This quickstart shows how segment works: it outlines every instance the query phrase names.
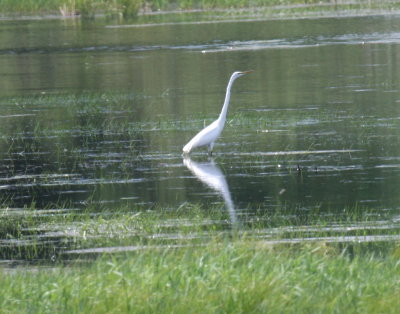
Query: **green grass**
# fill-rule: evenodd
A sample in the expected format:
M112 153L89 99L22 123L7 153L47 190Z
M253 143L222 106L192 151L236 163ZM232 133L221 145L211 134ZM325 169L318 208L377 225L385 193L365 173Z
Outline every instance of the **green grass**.
M55 14L70 15L78 15L84 17L93 17L97 14L104 14L108 16L120 16L126 18L136 17L141 12L157 11L161 10L166 11L180 9L184 10L197 9L214 9L218 8L222 9L263 8L272 8L276 14L293 14L324 10L330 7L343 10L378 9L391 10L399 7L394 1L346 1L337 1L333 2L329 0L256 0L249 1L241 0L201 0L197 1L191 0L117 0L110 1L106 0L24 0L17 1L11 0L0 0L0 4L3 16L12 15L24 15L28 14L37 15Z
M390 213L355 209L333 216L325 216L317 209L302 215L297 209L283 208L279 211L241 215L241 225L235 227L230 224L227 212L220 206L205 207L187 203L175 209L122 206L112 211L90 203L84 210L70 210L68 204L59 205L57 209L36 209L34 204L22 210L9 209L4 200L2 207L0 225L3 260L8 259L14 263L4 261L0 273L0 307L2 313L172 313L252 313L278 312L307 313L313 312L380 313L395 313L400 304L398 296L400 292L400 247L397 241L370 243L332 243L321 240L309 243L274 243L273 240L297 238L356 235L362 237L369 234L398 234L398 226L381 230L372 229L384 222L384 226L395 225ZM69 251L99 248L125 248L119 253L95 253L88 251L79 254ZM342 226L337 230L329 230L329 226ZM12 248L6 246L12 240ZM48 238L53 231L57 234ZM13 268L13 263L21 265ZM48 243L47 238L55 242Z
M205 246L174 249L147 250L111 256L106 255L88 266L77 266L57 267L53 269L14 269L10 271L3 271L0 277L0 304L2 312L13 313L27 312L34 313L221 313L278 313L342 312L351 313L395 313L400 305L399 295L400 291L399 263L400 249L397 245L384 255L365 254L352 256L343 251L326 247L321 244L273 247L252 241L221 241L217 239Z
M0 6L2 9L2 14L49 14L76 15L80 15L84 17L92 17L96 14L101 13L105 13L109 15L120 15L124 17L133 17L137 15L139 8L145 3L141 0L115 0L111 1L105 0L30 0L15 1L11 0L0 0Z

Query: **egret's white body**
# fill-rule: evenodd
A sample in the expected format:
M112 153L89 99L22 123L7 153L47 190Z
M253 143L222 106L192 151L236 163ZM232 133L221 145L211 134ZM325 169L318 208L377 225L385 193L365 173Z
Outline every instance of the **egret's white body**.
M224 127L226 119L230 98L230 92L234 81L239 77L253 71L246 71L244 72L234 72L230 78L229 82L227 86L225 100L220 114L218 119L206 127L193 137L183 148L183 154L189 154L194 148L204 146L208 146L208 150L211 155L213 147L217 139L220 135Z

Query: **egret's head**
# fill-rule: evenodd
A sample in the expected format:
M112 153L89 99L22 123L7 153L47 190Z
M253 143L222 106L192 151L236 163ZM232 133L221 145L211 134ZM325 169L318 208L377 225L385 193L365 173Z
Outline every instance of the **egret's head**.
M247 71L238 71L233 73L231 78L234 79L235 79L244 75L247 74L254 72L254 70L251 70Z

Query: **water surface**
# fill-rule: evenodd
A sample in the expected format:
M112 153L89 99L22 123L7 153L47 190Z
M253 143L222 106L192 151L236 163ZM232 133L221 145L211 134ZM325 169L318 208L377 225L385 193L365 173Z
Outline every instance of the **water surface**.
M173 210L186 203L225 207L233 225L249 216L287 210L300 216L317 209L326 217L334 217L359 208L377 213L390 213L391 220L399 216L399 190L400 156L399 152L400 100L399 60L400 46L400 20L398 16L380 16L266 21L262 20L229 21L201 23L193 17L178 23L120 24L105 20L89 22L74 20L0 21L0 191L7 208L61 209L59 204L67 204L63 210L83 209L88 202L98 204L102 211L124 206L149 208L162 207ZM225 130L215 146L213 159L209 159L205 150L198 150L186 162L181 155L182 147L197 131L217 117L221 108L227 82L233 71L251 69L256 71L235 81Z

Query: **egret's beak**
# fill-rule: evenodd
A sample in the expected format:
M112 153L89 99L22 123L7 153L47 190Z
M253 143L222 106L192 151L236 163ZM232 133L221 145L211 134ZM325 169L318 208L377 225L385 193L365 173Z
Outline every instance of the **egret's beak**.
M254 70L249 70L247 71L240 72L244 75L245 74L248 74L254 72Z

